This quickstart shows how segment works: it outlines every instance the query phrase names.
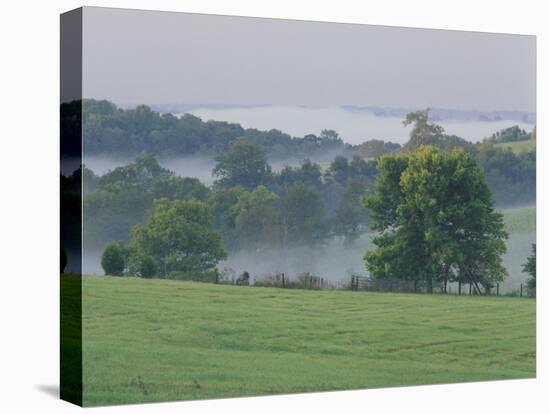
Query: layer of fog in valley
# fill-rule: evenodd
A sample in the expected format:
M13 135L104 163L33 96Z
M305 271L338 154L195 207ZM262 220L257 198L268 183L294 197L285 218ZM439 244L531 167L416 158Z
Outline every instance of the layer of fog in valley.
M157 160L162 167L166 168L180 176L197 178L207 186L212 186L214 179L212 172L216 164L215 157L201 156L185 156L179 157L157 156ZM102 175L118 167L124 166L134 162L136 157L113 157L93 155L85 155L83 159L83 164L97 175ZM286 166L299 166L305 159L296 157L284 159L268 157L268 161L274 171L279 170ZM330 152L328 153L312 155L309 159L313 162L323 164L331 162L341 152ZM78 167L78 163L74 163L74 168L67 170L68 175Z
M178 175L184 177L193 177L198 179L208 186L213 184L213 180L212 171L215 166L215 162L214 157L200 156L171 157L161 156L156 158L161 166L168 169ZM102 175L118 167L124 166L134 162L137 157L112 157L93 155L85 155L82 162L97 175Z
M228 276L233 275L237 276L247 270L253 279L264 279L277 273L284 272L288 279L296 279L300 273L307 272L328 280L335 286L341 286L349 282L352 274L367 276L363 259L365 251L374 247L371 241L372 234L363 234L352 246L345 246L342 239L333 239L323 246L313 248L307 247L288 249L284 251L274 248L259 250L247 250L231 253L227 259L218 264L218 268ZM536 240L536 234L532 232L521 232L511 232L506 244L507 251L503 258L509 274L508 278L500 285L500 292L505 293L519 292L521 283L525 287L529 276L522 271L522 266L531 252L531 246ZM83 258L83 274L103 275L103 271L101 267L101 249L93 247L85 248ZM456 293L459 287L454 284L449 284L450 291Z
M403 117L391 116L378 116L366 110L352 111L341 108L321 108L263 106L242 108L199 108L188 111L206 120L211 119L241 123L245 127L252 127L264 130L275 128L295 136L303 136L309 134L319 134L322 129L335 129L347 143L358 144L373 138L402 143L407 141L410 130L402 125ZM296 279L301 272L308 272L338 285L349 282L352 274L366 275L363 257L366 250L372 248L371 234L363 234L352 246L345 246L342 239L333 239L324 245L313 248L305 247L282 251L276 248L265 249L261 251L248 250L231 253L226 260L218 264L219 270L236 275L248 270L252 279L260 279L282 272L290 279ZM522 270L522 265L530 254L531 244L535 242L535 232L512 232L507 243L508 250L504 257L504 263L510 275L501 286L502 293L518 291L520 284L527 281L528 277ZM458 135L471 141L477 141L502 129L514 125L529 131L534 127L531 123L505 119L489 121L475 120L444 120L436 122L445 128L447 133ZM216 163L213 156L158 156L159 163L179 176L196 177L209 187L214 183L212 171ZM83 161L95 174L102 175L119 166L127 165L135 160L135 156L113 158L105 155L86 155ZM85 246L83 258L83 273L88 274L103 274L100 262L102 246ZM299 165L303 158L289 159L268 159L275 171L286 165ZM311 157L314 162L327 163L334 159L335 153L326 153ZM451 285L451 291L456 291L456 286Z
M295 136L303 136L309 134L317 134L324 129L333 129L337 131L346 143L357 145L369 139L379 139L403 144L408 140L410 128L402 125L403 118L402 114L377 115L369 110L352 110L341 107L322 107L318 108L297 106L271 106L267 106L212 108L208 107L191 108L187 111L199 117L205 121L212 120L240 123L243 127L264 130L277 129ZM499 130L515 125L528 131L533 129L534 124L516 119L505 119L506 112L492 120L482 120L473 116L468 118L459 119L448 117L444 119L436 119L437 123L445 128L447 134L454 134L472 142L477 142Z

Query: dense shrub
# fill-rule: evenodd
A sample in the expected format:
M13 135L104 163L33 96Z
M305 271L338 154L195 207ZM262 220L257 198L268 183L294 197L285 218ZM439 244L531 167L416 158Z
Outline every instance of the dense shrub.
M101 258L101 264L104 271L106 275L122 276L123 272L125 268L125 251L124 247L122 243L118 241L111 241L106 245Z
M153 258L149 256L142 256L139 260L139 272L142 278L152 278L156 276L157 272L157 266Z

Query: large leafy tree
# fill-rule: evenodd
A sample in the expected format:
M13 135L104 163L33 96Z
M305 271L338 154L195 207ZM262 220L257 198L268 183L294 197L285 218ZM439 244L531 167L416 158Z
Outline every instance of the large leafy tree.
M215 184L219 187L228 187L241 186L247 190L251 190L260 185L268 184L271 179L271 168L267 162L267 158L261 147L252 143L244 138L239 138L233 142L227 152L219 155L216 158L217 163L213 171L216 180Z
M476 151L474 145L466 140L455 135L449 135L445 134L444 128L437 124L429 122L429 114L430 108L427 109L408 113L402 124L406 126L412 125L409 141L402 147L406 151L413 151L423 145L432 145L442 150L449 151L457 147L465 148L464 150L474 155Z
M423 145L436 145L438 141L444 133L444 129L439 125L429 122L429 109L426 109L413 112L407 113L402 125L407 126L412 125L412 129L410 133L410 140L403 146L407 150L413 150Z
M482 288L491 288L493 284L504 279L506 271L502 263L502 254L506 251L505 243L506 235L502 215L494 211L491 193L481 170L473 157L459 148L449 152L442 152L432 146L423 146L413 153L381 157L378 167L380 172L374 194L364 199L365 205L370 209L374 227L381 233L374 238L375 249L365 254L367 268L374 277L387 277L425 279L430 284L435 280L444 281L459 281L472 284L479 294Z
M160 273L163 277L168 277L170 272L175 271L194 273L199 273L213 270L219 261L226 257L226 253L222 247L220 235L213 229L213 218L205 203L195 200L176 200L172 201L164 198L155 201L152 214L143 225L136 225L132 232L130 244L130 262L141 262L143 257L150 256L156 263Z

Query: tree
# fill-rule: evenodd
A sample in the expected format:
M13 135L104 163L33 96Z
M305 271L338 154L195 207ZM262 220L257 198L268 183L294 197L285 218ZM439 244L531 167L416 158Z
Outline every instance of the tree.
M344 189L342 197L335 212L332 222L333 234L344 237L344 242L347 247L357 240L363 230L366 230L369 219L368 210L365 209L361 202L362 198L367 192L370 181L364 177L349 177Z
M536 289L536 244L532 244L532 254L528 257L526 262L522 265L523 272L528 274L531 277L528 282L528 286L530 290L534 292Z
M153 278L157 273L157 266L154 260L151 256L141 256L138 263L140 276L144 278Z
M532 151L516 154L508 147L500 147L496 146L490 141L484 141L478 145L478 158L487 178L487 180L492 190L495 202L500 205L504 204L508 205L519 202L523 203L535 200L536 192L536 153L534 149Z
M334 131L322 131L320 138L310 134L302 138L294 137L275 129L264 131L243 128L240 124L211 120L204 122L198 117L187 113L180 117L167 113L161 114L143 105L128 109L119 108L107 101L85 99L61 105L62 147L63 154L75 156L80 155L80 145L75 145L75 140L84 128L83 139L87 154L129 155L152 154L175 156L199 154L209 156L227 151L231 143L239 137L243 137L262 148L267 154L278 158L297 157L304 158L322 150L345 150L347 146ZM174 106L169 112L184 112L185 108Z
M159 180L154 184L153 193L156 198L168 198L172 200L177 199L184 200L195 199L205 201L209 195L209 189L196 178L190 177L170 176Z
M518 141L527 140L532 137L532 133L528 133L517 125L501 130L493 134L489 139L489 141L497 143L515 142Z
M219 188L212 192L208 200L209 209L212 213L214 226L222 236L224 247L228 250L234 250L237 246L237 237L236 224L237 216L239 212L237 207L240 197L244 192L243 187L233 187L229 188Z
M359 146L359 150L364 157L369 158L375 159L379 157L384 154L393 152L401 148L401 144L390 142L386 142L382 140L374 139L366 141Z
M502 215L494 211L491 193L480 168L473 157L459 148L449 152L442 152L431 146L423 146L413 153L382 157L379 162L380 175L377 180L374 194L365 198L364 203L370 210L374 228L381 233L373 239L375 249L365 254L367 268L373 276L420 279L426 280L430 287L433 281L471 283L477 293L482 293L481 288L490 289L495 283L504 279L506 271L502 263L502 256L506 250L504 225Z
M336 156L334 160L331 163L325 174L327 178L329 178L340 184L344 185L345 184L350 173L350 166L347 158L343 156Z
M339 135L336 131L325 129L321 131L320 136L321 141L329 143L340 144L344 143L343 142Z
M403 124L404 126L413 125L410 135L410 139L404 146L405 150L412 151L423 145L436 145L438 139L444 134L444 129L440 126L435 124L429 123L429 107L428 109L407 113Z
M236 229L239 247L250 247L257 250L270 246L280 244L281 238L280 213L281 215L280 199L276 194L270 191L265 186L259 186L253 190L255 191L245 192L240 196L237 206Z
M413 151L423 145L431 145L441 150L447 151L451 151L455 148L460 147L470 154L474 155L476 151L474 145L466 140L455 135L446 135L442 126L429 122L429 108L424 110L408 113L403 123L404 126L413 125L410 134L409 141L402 147L406 151Z
M116 168L102 176L99 180L99 185L102 189L114 192L124 191L130 189L137 189L140 191L151 191L158 180L170 177L174 174L166 169L161 167L157 160L152 155L147 155L142 157L138 157L135 162L121 167Z
M260 185L264 184L268 184L271 178L271 167L268 165L266 155L259 146L252 143L244 138L239 138L232 143L227 153L222 154L216 157L217 163L213 171L213 175L217 177L215 185L219 187L228 187L241 186L247 190L251 190Z
M175 271L190 273L201 273L214 270L218 262L227 257L222 245L220 235L213 229L213 218L205 202L194 200L176 200L172 201L163 198L155 201L152 214L143 225L136 225L132 232L130 243L130 256L133 261L144 256L150 256L160 267L162 277L169 277L170 272Z
M319 164L311 162L309 159L305 159L299 167L286 166L276 175L276 180L280 188L283 188L297 181L300 181L307 186L314 189L319 190L323 187L321 168Z
M104 271L106 275L122 276L123 272L125 268L125 252L124 245L119 241L111 241L106 245L101 258L101 264Z
M297 181L286 188L281 198L280 208L281 226L281 233L283 247L290 245L314 245L320 242L324 238L326 231L324 219L324 207L321 199L318 194L314 189L307 187L301 182Z

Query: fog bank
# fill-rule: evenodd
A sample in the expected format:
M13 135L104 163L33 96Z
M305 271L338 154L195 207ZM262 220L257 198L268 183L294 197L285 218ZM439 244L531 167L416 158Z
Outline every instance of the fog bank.
M348 110L341 107L322 107L318 108L294 106L258 106L256 107L200 108L191 109L187 112L200 117L204 121L212 120L232 122L241 124L244 128L254 128L262 130L278 129L291 135L300 137L309 134L319 134L322 129L333 129L337 131L345 142L356 145L370 139L379 139L403 144L408 140L411 127L402 126L403 116L378 116L368 110L354 111ZM502 129L515 125L527 131L533 130L533 124L504 119L496 121L466 120L444 120L435 122L444 127L447 134L454 134L472 142L476 142Z

